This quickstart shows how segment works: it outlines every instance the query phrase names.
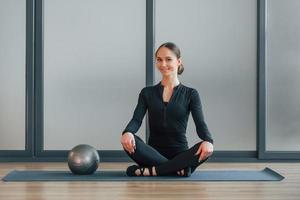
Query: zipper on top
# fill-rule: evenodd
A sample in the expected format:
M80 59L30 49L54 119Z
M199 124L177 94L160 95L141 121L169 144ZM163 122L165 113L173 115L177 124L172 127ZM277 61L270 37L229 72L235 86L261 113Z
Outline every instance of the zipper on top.
M163 86L160 81L160 94L161 100L164 105L162 106L164 106L163 109L163 126L166 127L167 125L167 107L169 103L170 105L170 103L175 95L175 93L178 88L178 87L181 83L175 87L174 86L172 94L168 102L166 103L164 102L163 97L164 86Z
M167 121L166 116L167 118L166 114L167 115L166 111L167 109L167 103L164 102L164 115L163 126L166 127L167 125Z

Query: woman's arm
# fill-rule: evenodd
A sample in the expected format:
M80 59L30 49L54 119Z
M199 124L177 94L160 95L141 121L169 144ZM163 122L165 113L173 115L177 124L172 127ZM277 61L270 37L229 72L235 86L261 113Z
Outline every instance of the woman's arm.
M146 88L142 89L139 95L138 102L136 107L134 111L133 117L132 118L122 133L122 135L127 132L134 134L137 132L141 125L145 114L147 109L147 105L145 97L145 89Z
M196 130L198 135L202 140L207 141L213 144L213 140L211 135L204 120L203 112L199 94L197 90L195 89L194 88L191 95L190 108L192 115L196 128Z

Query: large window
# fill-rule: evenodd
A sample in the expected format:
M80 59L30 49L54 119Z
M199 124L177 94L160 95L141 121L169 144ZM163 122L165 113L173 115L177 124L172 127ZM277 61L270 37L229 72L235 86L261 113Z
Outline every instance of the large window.
M145 86L145 17L145 1L135 0L124 1L120 0L107 1L103 0L74 1L44 0L44 150L66 150L77 144L86 143L94 146L100 150L121 150L120 137L121 133L131 118L141 89ZM145 122L139 132L143 138L145 134Z

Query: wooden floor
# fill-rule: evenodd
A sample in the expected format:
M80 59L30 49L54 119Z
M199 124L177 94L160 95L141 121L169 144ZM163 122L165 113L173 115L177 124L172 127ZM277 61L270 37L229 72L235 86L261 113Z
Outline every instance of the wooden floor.
M262 169L265 167L270 167L285 176L284 181L268 182L4 182L0 181L0 200L16 200L20 199L33 200L41 200L56 199L60 200L71 199L73 200L78 199L82 200L89 199L142 199L157 200L161 199L168 200L186 199L191 200L195 199L200 200L204 199L217 200L223 199L236 200L251 200L255 199L282 200L300 200L300 163L217 163L209 162L200 166L197 170L210 169ZM64 170L68 169L66 163L0 163L0 176L1 178L11 170L16 169L51 169ZM124 169L132 163L101 163L99 168L106 169Z

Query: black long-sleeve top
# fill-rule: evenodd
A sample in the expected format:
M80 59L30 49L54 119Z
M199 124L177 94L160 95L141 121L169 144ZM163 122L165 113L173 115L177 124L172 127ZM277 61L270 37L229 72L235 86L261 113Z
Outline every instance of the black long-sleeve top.
M156 85L143 88L140 92L137 105L132 118L122 133L129 132L135 134L140 127L146 111L148 110L149 124L150 131L149 140L149 145L161 148L171 148L182 147L187 150L188 146L186 136L186 131L189 114L191 112L195 123L198 136L203 140L213 143L213 140L205 122L204 119L200 97L196 89L188 87L180 83L180 84L174 87L172 96L167 104L163 102L163 86L161 82Z

